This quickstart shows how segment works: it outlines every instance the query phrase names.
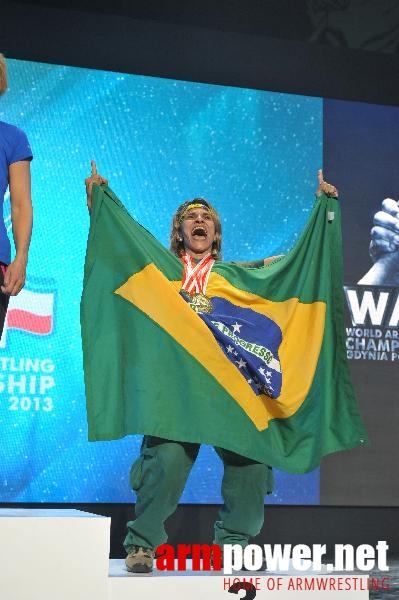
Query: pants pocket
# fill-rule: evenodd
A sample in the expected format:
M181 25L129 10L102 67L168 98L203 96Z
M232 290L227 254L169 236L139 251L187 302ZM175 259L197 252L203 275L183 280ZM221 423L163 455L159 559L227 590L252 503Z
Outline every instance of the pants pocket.
M140 487L142 482L143 474L143 467L144 457L140 456L133 464L130 471L130 483L132 490L137 491Z

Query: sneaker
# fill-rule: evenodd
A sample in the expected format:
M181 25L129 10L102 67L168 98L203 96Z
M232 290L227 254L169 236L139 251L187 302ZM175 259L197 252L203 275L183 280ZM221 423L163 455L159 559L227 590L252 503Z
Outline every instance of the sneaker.
M134 546L125 559L125 563L126 567L129 572L138 573L151 573L153 569L153 562L155 553L153 549L136 546Z

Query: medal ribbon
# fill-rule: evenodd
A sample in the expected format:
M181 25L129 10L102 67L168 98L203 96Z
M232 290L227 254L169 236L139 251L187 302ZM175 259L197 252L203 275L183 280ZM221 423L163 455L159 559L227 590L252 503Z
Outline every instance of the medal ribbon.
M214 261L211 254L209 254L196 264L193 258L186 253L181 256L184 267L182 282L182 289L191 294L196 293L205 294L207 283Z

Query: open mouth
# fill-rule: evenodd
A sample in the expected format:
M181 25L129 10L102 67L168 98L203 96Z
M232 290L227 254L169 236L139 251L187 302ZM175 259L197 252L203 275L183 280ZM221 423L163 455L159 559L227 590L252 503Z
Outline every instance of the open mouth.
M191 233L191 234L194 239L203 239L207 238L207 229L206 231L205 227L200 226L197 226L195 227L194 227Z

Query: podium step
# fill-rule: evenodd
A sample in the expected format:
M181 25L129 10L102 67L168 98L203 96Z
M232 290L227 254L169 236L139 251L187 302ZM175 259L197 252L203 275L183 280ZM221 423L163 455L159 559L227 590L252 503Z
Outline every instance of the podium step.
M6 600L108 600L108 582L110 531L110 518L75 510L21 509L0 509L0 598Z
M193 571L191 561L187 561L187 571L159 571L155 568L153 574L141 575L129 573L125 568L123 559L109 560L110 518L75 510L21 509L0 509L0 600L125 600L129 598L143 598L147 600L202 600L206 598L230 600L229 592L234 593L237 598L279 600L292 599L294 590L296 599L308 599L366 600L370 597L367 588L368 576L345 573L298 571L292 568L280 573L239 571L229 576L217 571ZM351 581L350 589L345 588L346 577ZM325 583L320 590L320 582Z

